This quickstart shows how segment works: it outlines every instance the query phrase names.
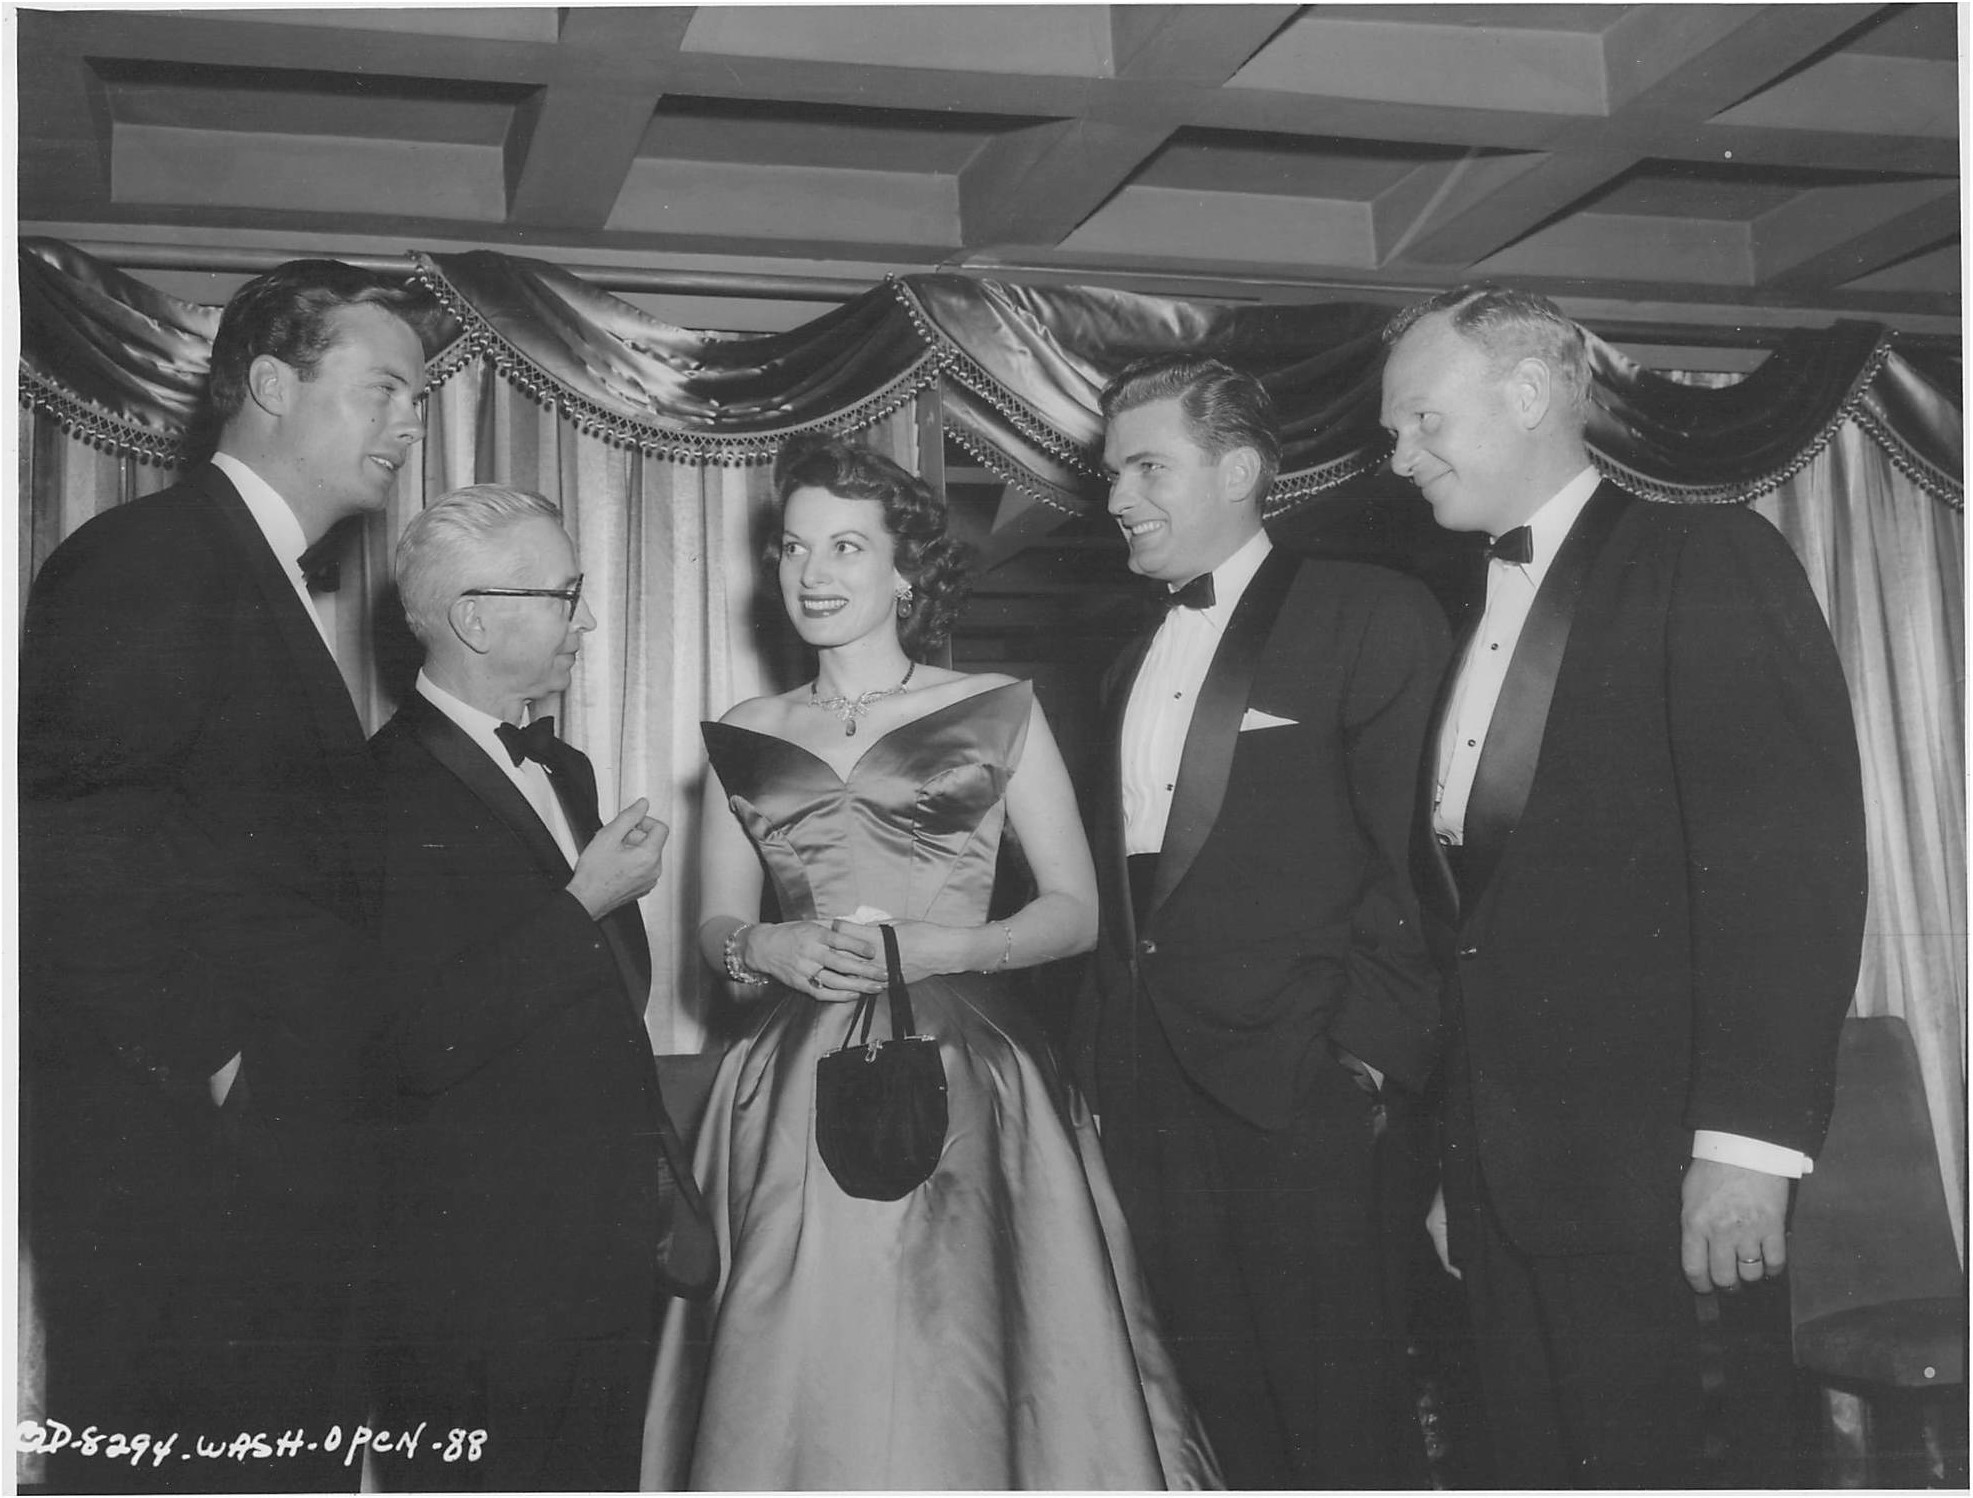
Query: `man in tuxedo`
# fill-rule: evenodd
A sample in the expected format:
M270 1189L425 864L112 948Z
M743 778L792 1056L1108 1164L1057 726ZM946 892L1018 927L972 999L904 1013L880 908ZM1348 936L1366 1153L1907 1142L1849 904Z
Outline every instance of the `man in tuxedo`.
M585 755L556 739L550 716L520 725L532 705L567 688L583 634L594 627L573 549L554 505L534 493L482 485L451 493L410 522L397 548L396 577L409 623L427 652L414 691L371 743L387 796L384 940L398 1012L390 1035L400 1119L391 1154L379 1363L385 1428L484 1431L480 1446L452 1465L429 1448L387 1463L390 1485L443 1490L635 1489L661 1294L709 1292L719 1259L686 1154L664 1106L643 1017L652 971L636 900L655 885L667 832L640 798L600 829L595 775Z
M422 428L423 360L416 301L403 289L345 264L293 261L245 285L226 307L211 353L210 402L219 430L217 455L167 489L94 518L56 549L34 582L23 624L20 687L24 1211L47 1350L46 1414L73 1427L179 1436L168 1461L112 1462L70 1449L47 1473L55 1488L326 1486L340 1482L340 1462L302 1454L282 1462L183 1460L196 1440L360 1419L346 1334L362 1219L365 971L382 865L376 782L360 723L307 588L299 559L341 519L381 511Z
M1866 886L1860 778L1848 693L1828 632L1799 564L1772 526L1741 507L1641 503L1599 478L1585 447L1589 368L1582 333L1542 297L1482 286L1455 290L1406 311L1390 326L1381 419L1395 437L1394 469L1418 485L1442 526L1490 535L1486 604L1449 679L1425 765L1431 792L1417 849L1425 912L1448 974L1448 1144L1433 1233L1467 1287L1500 1486L1693 1486L1705 1432L1701 1379L1723 1379L1723 1433L1755 1462L1725 1485L1766 1485L1788 1452L1784 1226L1791 1179L1809 1168L1832 1103L1835 1044L1857 975Z
M1446 649L1444 617L1423 586L1372 566L1299 559L1271 548L1259 511L1280 453L1270 400L1257 380L1210 359L1165 356L1130 365L1103 392L1111 512L1128 541L1130 568L1163 584L1164 619L1119 660L1104 682L1106 768L1093 809L1103 922L1078 1041L1100 1113L1103 1140L1155 1301L1173 1339L1181 1370L1235 1489L1423 1485L1422 1455L1404 1389L1404 1327L1396 1271L1408 1253L1386 1230L1413 1091L1425 1083L1435 1056L1437 985L1419 930L1406 864L1418 751Z

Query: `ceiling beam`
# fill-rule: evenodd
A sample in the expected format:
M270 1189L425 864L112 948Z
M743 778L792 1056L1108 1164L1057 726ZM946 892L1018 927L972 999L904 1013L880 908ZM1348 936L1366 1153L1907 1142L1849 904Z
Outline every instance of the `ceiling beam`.
M510 222L600 227L608 221L657 105L664 65L677 54L691 20L693 7L572 8L562 28L562 47L577 55L641 61L641 78L625 79L613 70L580 80L562 68L560 80L533 94L515 110L504 147Z
M1155 80L1160 92L1132 96L1132 119L1056 119L1005 132L984 144L958 175L961 241L967 247L1058 244L1096 212L1185 121L1183 100L1164 91L1185 85L1212 90L1236 73L1298 7L1290 5L1122 5L1111 7L1113 68L1119 80Z
M1122 126L1067 118L1006 132L984 144L957 176L961 242L971 249L1004 245L1055 245L1070 234L1108 199L1167 138L1167 129Z
M1465 267L1487 257L1491 247L1508 245L1613 179L1633 164L1634 157L1618 152L1477 155L1464 160L1446 188L1405 232L1389 257L1409 264Z
M106 208L111 202L113 123L104 84L85 58L68 54L17 70L19 136L17 204L33 203L39 211L66 214ZM27 27L27 12L18 12L17 25Z
M1953 236L1961 226L1959 196L1956 183L1925 180L1848 185L1803 193L1754 222L1752 232L1756 277L1761 284L1784 288L1843 284Z
M1462 191L1448 194L1408 234L1407 258L1426 265L1470 265L1496 253L1648 157L1661 155L1653 125L1660 121L1708 117L1740 101L1830 44L1877 9L1869 5L1700 6L1656 4L1638 6L1620 16L1602 36L1610 102L1609 118L1581 123L1531 170L1496 167ZM1488 175L1504 179L1498 191L1479 191Z
M1215 87L1232 77L1301 7L1294 5L1119 4L1110 6L1114 68L1117 78L1153 79Z

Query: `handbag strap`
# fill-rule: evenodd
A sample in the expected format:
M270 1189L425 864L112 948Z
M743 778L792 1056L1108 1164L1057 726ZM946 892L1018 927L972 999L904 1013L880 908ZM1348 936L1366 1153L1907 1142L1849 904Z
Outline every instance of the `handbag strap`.
M915 1035L913 1012L908 991L902 977L899 950L894 931L889 924L880 926L886 956L890 1002L892 1035L895 1040Z

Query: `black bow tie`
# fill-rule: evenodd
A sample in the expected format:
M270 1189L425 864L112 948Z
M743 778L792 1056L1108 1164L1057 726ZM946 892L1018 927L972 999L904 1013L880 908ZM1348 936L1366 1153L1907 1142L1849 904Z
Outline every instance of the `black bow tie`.
M1533 555L1532 534L1529 526L1523 525L1514 528L1490 541L1485 550L1485 555L1490 559L1512 564L1525 565L1531 562Z
M336 593L340 587L340 560L337 549L318 546L305 551L297 560L296 566L302 574L308 591L312 593Z
M1216 603L1212 575L1209 571L1194 578L1179 588L1167 592L1162 601L1167 610L1181 607L1202 610L1212 607Z
M550 763L551 746L556 743L555 719L551 716L536 719L524 728L505 722L498 724L495 731L512 758L512 763L518 767L524 759L531 759L547 767Z

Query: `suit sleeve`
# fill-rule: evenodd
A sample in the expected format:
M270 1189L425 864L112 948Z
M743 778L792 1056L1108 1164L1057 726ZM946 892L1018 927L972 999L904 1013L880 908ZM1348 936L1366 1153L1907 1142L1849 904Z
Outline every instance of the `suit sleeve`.
M1356 818L1375 854L1353 913L1347 997L1330 1030L1331 1039L1409 1087L1422 1088L1433 1064L1439 1020L1439 976L1428 952L1409 872L1410 840L1423 743L1448 653L1448 632L1441 610L1424 587L1405 580L1378 591L1362 632L1342 707L1347 769Z
M1799 565L1783 540L1760 516L1733 510L1689 531L1681 552L1670 617L1668 712L1679 809L1686 848L1693 948L1694 1066L1687 1124L1815 1153L1833 1102L1835 1048L1858 972L1867 887L1863 801L1855 732L1844 676L1823 617Z
M133 527L110 540L83 535L50 560L34 588L23 626L20 747L27 965L60 1003L62 1023L92 1027L123 1057L161 1077L203 1078L243 1048L253 1027L288 1012L339 1015L341 994L364 955L360 931L272 878L248 848L221 848L186 782L188 754L210 727L223 693L231 632L239 627L243 584L226 555L182 533L153 537Z

